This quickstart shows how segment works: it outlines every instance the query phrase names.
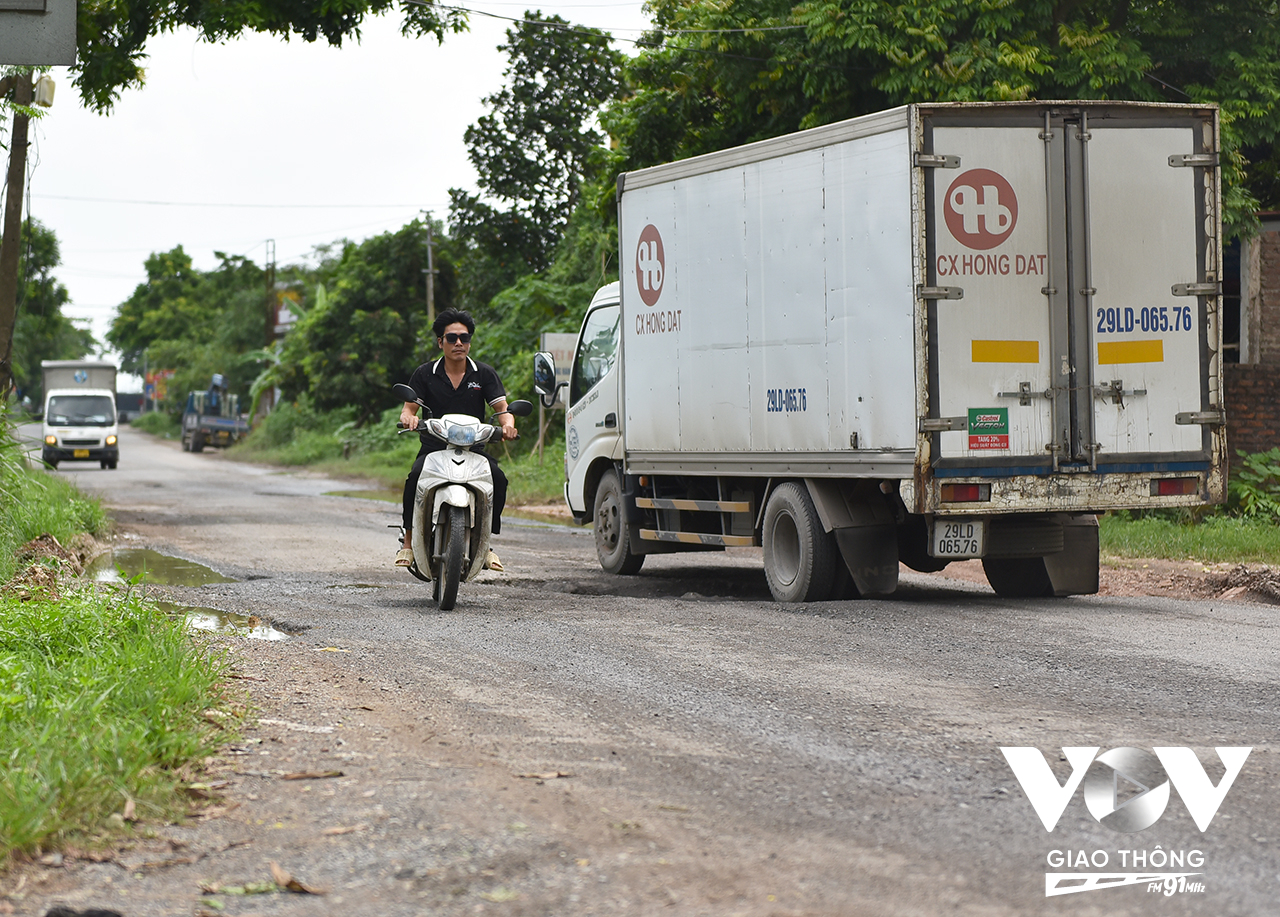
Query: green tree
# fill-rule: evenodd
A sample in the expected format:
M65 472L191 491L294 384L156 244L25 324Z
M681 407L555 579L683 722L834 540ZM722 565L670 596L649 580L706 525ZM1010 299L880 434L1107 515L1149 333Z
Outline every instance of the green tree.
M604 139L594 124L601 105L616 96L622 56L609 47L610 37L596 30L570 26L567 20L533 11L509 31L501 50L507 53L506 86L484 100L490 111L464 134L470 160L477 170L481 195L451 189L450 228L459 252L463 302L480 312L492 296L521 276L546 269L581 196L579 192Z
M649 5L661 30L744 30L677 32L654 36L655 48L641 54L627 69L629 97L613 106L604 123L620 143L616 167L631 169L835 121L908 102L1078 98L1220 103L1223 113L1229 221L1237 230L1247 227L1264 187L1250 189L1242 150L1261 150L1271 157L1280 127L1280 18L1273 0L1177 0L1157 3L1128 0L1002 0L907 0L805 0L797 5L780 0L716 3L655 0Z
M275 375L285 395L293 399L309 392L311 403L322 412L354 405L361 423L377 416L394 401L389 389L396 381L407 381L413 369L429 355L435 343L426 319L424 270L427 264L427 226L417 219L396 232L345 245L339 261L325 269L327 296L313 304L285 341ZM451 306L448 262L436 261L443 274L435 305L442 310Z
M118 309L106 338L120 352L122 370L131 373L142 373L147 349L160 341L208 340L213 334L216 316L207 306L202 295L203 275L193 267L192 259L180 245L168 252L151 254L145 261L147 281L137 286L134 292Z
M456 8L445 9L432 3L407 0L177 0L82 0L77 4L77 64L72 67L76 85L86 106L100 112L109 112L123 89L142 86L147 42L151 37L183 27L193 28L205 42L221 42L249 32L269 33L286 40L296 36L310 43L322 37L335 47L347 39L359 39L363 19L399 8L403 17L402 31L408 38L431 36L442 42L445 34L466 29L465 14Z
M12 361L15 380L20 394L31 398L32 404L39 404L43 396L41 362L45 360L82 359L96 349L97 343L88 329L78 327L61 310L70 300L68 292L52 273L60 263L60 249L55 233L37 220L30 220L23 224L19 275L20 279Z

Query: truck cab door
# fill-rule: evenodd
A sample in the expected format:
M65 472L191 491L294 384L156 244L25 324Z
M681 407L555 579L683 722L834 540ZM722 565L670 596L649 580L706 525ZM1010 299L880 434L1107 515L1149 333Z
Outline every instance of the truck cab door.
M619 398L618 393L620 373L617 369L620 338L620 305L615 301L593 308L586 315L579 338L571 373L566 414L566 470L568 503L574 512L587 512L593 495L584 493L587 472L597 458L617 459L620 454Z

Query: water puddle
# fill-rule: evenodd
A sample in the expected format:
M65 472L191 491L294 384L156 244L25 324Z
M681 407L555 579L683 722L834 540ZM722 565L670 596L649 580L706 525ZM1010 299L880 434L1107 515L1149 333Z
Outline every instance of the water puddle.
M170 614L185 616L188 628L194 630L273 641L288 639L289 635L275 628L253 615L243 615L206 607L190 606L164 601L157 601L156 605Z
M96 559L85 572L94 582L122 584L140 577L145 584L190 587L237 581L220 574L206 566L149 549L133 548L120 548ZM183 617L192 630L274 641L286 639L289 635L271 626L256 616L238 614L207 607L192 606L166 601L156 601L156 605L169 614Z
M190 561L166 555L150 549L132 548L119 548L96 559L85 572L96 582L127 582L141 575L142 581L149 584L193 587L210 584L236 582L233 578L226 577L206 566Z

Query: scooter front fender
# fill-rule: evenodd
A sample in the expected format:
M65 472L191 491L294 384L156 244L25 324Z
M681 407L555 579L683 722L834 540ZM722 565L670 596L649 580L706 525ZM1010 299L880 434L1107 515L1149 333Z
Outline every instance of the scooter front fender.
M449 505L466 508L468 512L468 526L473 528L475 521L475 497L470 489L460 484L450 484L438 488L433 495L433 505L431 517L433 524L439 520L441 508L445 505Z

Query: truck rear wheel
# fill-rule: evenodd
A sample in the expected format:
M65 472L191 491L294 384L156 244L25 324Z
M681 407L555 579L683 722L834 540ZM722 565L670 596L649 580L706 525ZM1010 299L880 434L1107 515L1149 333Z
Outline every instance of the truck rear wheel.
M831 535L825 531L807 490L802 484L788 482L778 486L770 496L765 511L762 537L765 574L772 594L780 602L811 602L826 600L834 583L837 563L842 563L838 549Z
M990 585L999 596L1010 598L1032 598L1054 596L1054 591L1052 583L1047 572L1043 558L983 558L983 567Z
M599 562L606 572L619 575L633 575L641 569L645 555L633 552L624 510L624 500L621 483L616 470L609 470L603 475L596 491L594 505L594 535Z

